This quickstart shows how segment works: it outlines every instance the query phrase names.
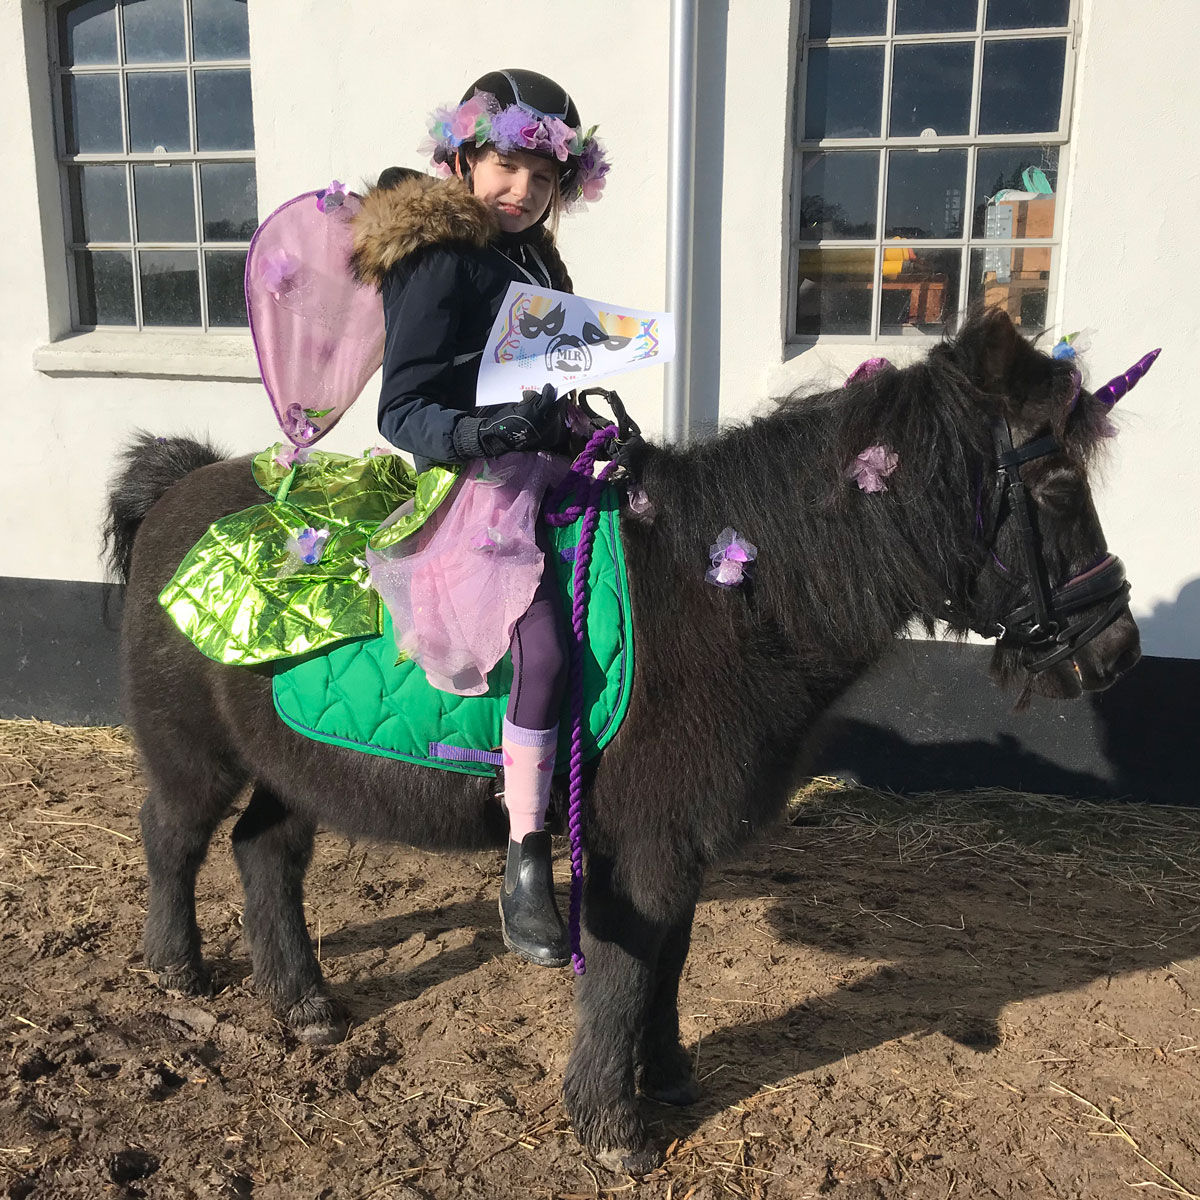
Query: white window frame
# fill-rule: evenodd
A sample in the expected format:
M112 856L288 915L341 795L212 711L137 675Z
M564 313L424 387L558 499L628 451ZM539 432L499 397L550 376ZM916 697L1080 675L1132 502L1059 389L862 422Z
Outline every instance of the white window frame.
M181 61L125 64L124 21L119 12L113 16L117 28L118 63L64 66L60 59L59 14L73 0L58 0L47 6L47 35L55 132L55 151L58 168L72 334L199 335L214 339L243 338L249 326L209 325L206 251L247 251L250 240L210 242L204 240L202 201L198 163L256 162L256 150L214 151L130 152L127 85L128 75L185 71L188 76L189 144L197 144L195 101L196 75L204 72L233 69L251 71L251 58L195 62L192 34L192 0L184 0L185 59ZM140 164L191 165L192 174L195 240L184 243L162 243L137 240L133 167ZM64 78L87 74L118 75L122 147L121 152L67 154L64 88ZM72 166L124 165L126 176L126 192L131 242L76 242L68 171ZM140 251L193 251L197 256L201 324L197 325L145 325L143 318L141 277L138 258ZM131 254L135 319L132 325L86 325L81 322L76 261L76 251L125 251Z
M980 0L974 31L895 34L896 0L887 0L886 24L883 34L817 39L809 39L810 0L801 0L798 50L794 78L794 112L789 230L786 345L802 347L828 343L889 344L938 341L940 335L918 331L881 335L883 249L915 248L961 250L957 322L968 305L971 253L980 249L1048 249L1052 255L1046 307L1048 325L1055 317L1061 261L1072 104L1080 31L1079 0L1070 0L1065 26L985 31L987 0ZM977 135L984 47L990 41L1066 38L1066 50L1058 129L1056 133ZM1053 235L1049 238L984 238L973 235L976 149L1023 145L1058 146L1059 155ZM967 134L933 137L889 137L893 52L894 45L973 43L974 55L970 116ZM890 149L967 149L963 234L957 239L891 239L884 236L888 157ZM816 47L883 47L882 111L879 137L804 139L809 52ZM875 238L801 240L799 235L803 154L835 150L878 151L879 158ZM799 253L843 248L874 249L870 329L864 333L796 333Z

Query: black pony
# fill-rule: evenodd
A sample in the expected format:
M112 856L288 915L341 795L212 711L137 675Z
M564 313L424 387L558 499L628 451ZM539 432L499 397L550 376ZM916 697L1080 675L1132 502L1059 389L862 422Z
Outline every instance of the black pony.
M639 1115L635 1090L671 1104L696 1100L698 1088L678 1035L677 990L704 872L781 812L803 765L803 745L816 719L912 620L1001 637L992 672L1033 692L1064 699L1107 686L1138 660L1138 638L1119 561L1108 555L1087 486L1086 462L1106 429L1105 405L1079 386L1071 366L1033 350L1002 313L982 313L915 366L887 368L834 393L789 397L768 414L686 449L647 447L635 468L652 507L623 515L637 653L632 700L622 729L588 776L583 939L588 971L578 982L578 1028L565 1080L565 1101L580 1140L607 1164L639 1173L659 1161ZM502 844L506 827L490 780L439 772L308 740L276 719L269 670L219 666L203 657L169 621L156 598L186 553L214 519L262 501L245 459L228 461L196 441L142 437L131 447L111 497L107 539L113 568L127 583L123 637L124 699L150 787L140 815L150 882L144 954L164 987L202 994L209 986L194 910L194 882L212 834L244 785L252 784L249 803L233 828L233 847L246 894L245 926L256 984L302 1039L340 1040L347 1024L322 977L304 922L301 890L317 824L364 837L452 850ZM707 547L730 525L760 548L749 584L725 590L706 583ZM857 454L879 444L899 457L883 491L865 493L846 475Z

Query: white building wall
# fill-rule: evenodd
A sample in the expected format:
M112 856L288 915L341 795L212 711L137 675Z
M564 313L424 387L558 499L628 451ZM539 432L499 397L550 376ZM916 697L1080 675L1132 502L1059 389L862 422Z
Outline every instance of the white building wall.
M1126 560L1149 653L1200 658L1200 445L1189 366L1197 331L1196 159L1200 30L1194 0L1142 0L1135 13L1111 0L1082 0L1066 200L1065 240L1055 308L1059 330L1094 329L1086 366L1094 383L1110 377L1154 345L1166 347L1148 382L1121 405L1122 432L1096 497L1113 547ZM520 64L552 74L571 88L585 122L598 121L616 165L602 204L562 224L561 245L580 292L653 309L664 300L668 4L610 0L603 4L565 3L533 17L537 38L507 0L449 0L437 6L384 0L250 0L251 44L260 213L334 176L357 186L391 163L416 167L425 114L490 67ZM196 356L199 339L129 336L148 350L140 362L98 353L100 365L206 375L199 379L61 374L35 370L34 355L68 329L42 0L0 4L0 150L9 178L11 236L0 240L0 410L6 437L0 507L9 519L0 575L99 580L96 536L107 478L129 429L207 433L234 451L257 450L278 433L245 345L217 338L222 355ZM785 347L792 79L799 5L777 0L700 4L700 146L697 151L696 418L737 420L793 386L838 383L864 358L882 351L903 362L919 348L850 344ZM662 371L630 375L620 388L648 434L661 428ZM374 442L374 386L324 444L354 452ZM67 341L38 356L42 367L62 367Z

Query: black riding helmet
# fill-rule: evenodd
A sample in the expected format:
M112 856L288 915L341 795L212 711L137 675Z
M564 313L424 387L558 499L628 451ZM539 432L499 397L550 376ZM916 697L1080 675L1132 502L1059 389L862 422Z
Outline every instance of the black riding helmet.
M521 69L490 71L475 81L458 104L439 107L431 114L425 148L436 171L447 176L458 170L465 180L470 178L470 150L492 145L501 153L524 151L554 162L558 170L560 196L566 210L600 199L610 167L604 147L595 136L595 125L585 130L580 124L577 108L568 93L554 81L537 72Z
M478 78L463 94L460 104L464 104L481 92L494 97L501 111L515 105L536 118L555 118L574 130L580 129L580 120L577 108L569 94L562 86L543 74L530 70L514 68L489 72ZM560 162L547 146L520 146L521 150L554 161L559 169L559 189L564 201L574 196L579 168L578 154L568 154L566 161ZM455 164L463 179L470 187L471 169L466 148L472 143L465 142L454 151L450 151L444 160Z

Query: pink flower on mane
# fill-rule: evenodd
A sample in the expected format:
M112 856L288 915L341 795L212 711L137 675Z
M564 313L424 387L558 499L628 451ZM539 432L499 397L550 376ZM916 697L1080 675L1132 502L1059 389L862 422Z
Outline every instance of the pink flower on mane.
M711 567L706 574L706 581L721 587L734 587L744 582L749 565L757 559L757 547L744 538L731 527L725 527L718 536L716 543L709 547Z
M884 445L873 445L858 454L853 462L845 472L846 478L855 480L860 489L869 494L888 490L883 480L895 470L899 461L897 454Z

